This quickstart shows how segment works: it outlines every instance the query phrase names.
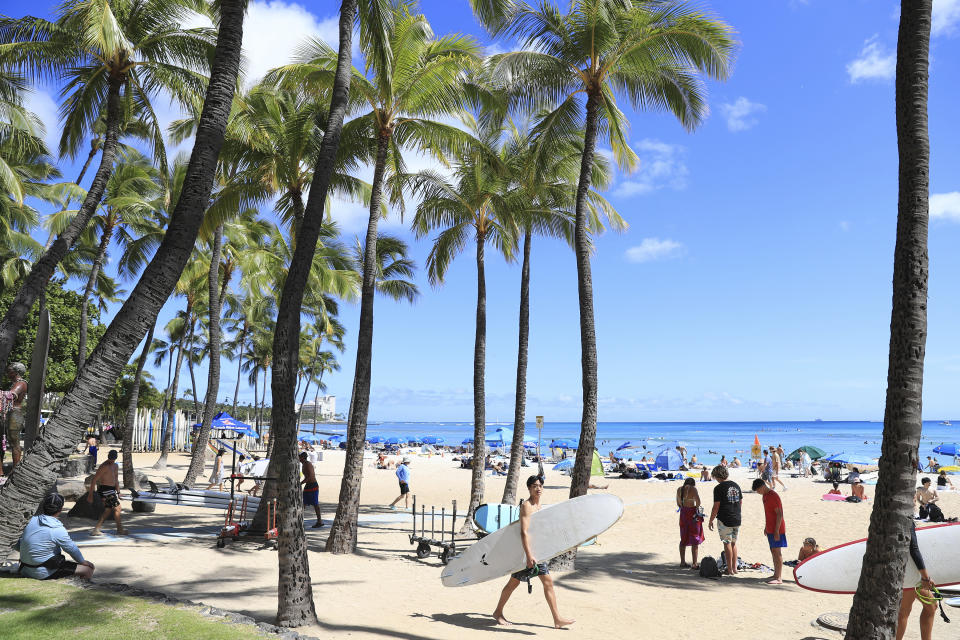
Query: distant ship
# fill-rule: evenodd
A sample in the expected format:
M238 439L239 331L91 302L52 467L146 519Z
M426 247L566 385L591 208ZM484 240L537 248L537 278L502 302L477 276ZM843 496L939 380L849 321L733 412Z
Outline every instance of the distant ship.
M952 426L952 423L949 421L941 421L940 424L946 426Z
M812 421L817 422L822 422L824 421L820 418L816 418Z

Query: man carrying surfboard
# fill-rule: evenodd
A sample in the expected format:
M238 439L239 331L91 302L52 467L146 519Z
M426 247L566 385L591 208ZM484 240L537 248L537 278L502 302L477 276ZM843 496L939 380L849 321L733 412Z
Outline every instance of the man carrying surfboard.
M510 623L505 619L503 610L508 600L521 582L535 577L539 577L544 589L544 594L553 618L555 628L563 628L574 623L573 619L562 618L559 613L553 582L547 563L539 563L532 552L528 530L531 516L540 510L542 506L540 502L543 491L543 478L538 475L533 475L528 478L526 483L529 493L529 498L520 505L520 523L521 541L526 557L526 569L512 574L508 582L503 589L493 616L497 623L503 625Z

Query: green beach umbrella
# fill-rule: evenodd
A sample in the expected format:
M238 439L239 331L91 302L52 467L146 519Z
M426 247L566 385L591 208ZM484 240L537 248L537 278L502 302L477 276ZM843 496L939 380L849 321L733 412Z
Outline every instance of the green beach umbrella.
M816 460L825 456L826 452L815 446L806 445L800 447L792 452L787 457L788 460L795 461L799 460L800 454L803 450L809 455L812 460Z

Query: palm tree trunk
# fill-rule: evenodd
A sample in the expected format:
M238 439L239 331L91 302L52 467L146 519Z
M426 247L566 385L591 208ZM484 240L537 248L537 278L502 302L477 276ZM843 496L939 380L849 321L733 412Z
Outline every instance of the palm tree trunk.
M86 357L86 347L88 330L87 326L89 302L115 227L113 220L113 213L108 216L102 236L83 295L81 305L81 312L77 366L78 371L83 367Z
M132 454L132 440L136 422L138 399L143 369L150 351L156 324L156 319L149 329L143 349L137 363L137 369L132 384L125 422L126 426L124 433L121 447L123 470L123 483L125 489L137 489Z
M184 346L184 337L181 337L178 347L177 352L173 383L171 385L169 402L167 406L166 419L162 434L161 451L160 457L153 466L154 469L160 470L166 468L168 455L172 448L173 433L175 425L176 409L176 400L178 391L180 374L185 351Z
M525 233L521 277L519 316L519 334L516 384L514 429L510 461L502 500L503 504L512 504L516 499L516 494L524 448L526 382L528 358L529 324L529 288L530 272L531 232L528 228Z
M390 140L389 132L380 132L368 219L368 226L365 240L360 320L358 332L358 342L354 381L351 398L351 410L347 432L347 446L337 510L326 547L327 552L342 554L355 552L357 540L357 521L363 470L363 456L368 413L372 364L372 345L374 322L374 305L376 282L378 224L382 197L382 187Z
M231 415L236 416L240 381L240 377L242 372L242 365L243 351L246 337L247 327L246 319L244 319L240 336L239 343L238 368Z
M932 0L902 0L898 42L896 78L896 119L899 156L899 189L887 389L880 469L860 578L849 616L846 640L889 639L895 637L900 600L903 584L913 521L913 501L922 423L922 390L927 321L928 276L929 148L927 105Z
M189 331L189 346L187 360L188 369L191 380L192 390L192 398L194 409L194 420L200 415L200 408L197 390L196 380L194 366L195 339L195 320L190 320Z
M255 396L254 407L254 411L255 429L260 437L261 434L261 425L259 415L257 408L259 401L259 370L254 364L254 384L253 384Z
M484 262L484 252L485 238L483 233L478 230L476 239L477 293L473 384L474 388L474 452L472 470L470 502L466 516L466 523L472 523L472 517L478 506L482 503L484 490L485 451L485 370L486 314L486 296Z
M278 542L279 579L277 624L281 626L297 626L316 622L316 618L303 525L295 427L293 419L293 382L299 350L301 306L323 219L324 209L348 103L352 66L351 55L353 27L357 11L357 0L343 0L340 13L338 58L326 131L318 154L304 218L288 273L280 298L273 344L272 409L270 442L274 449L267 476L276 477L277 481L266 481L261 507L265 509L267 500L275 495L279 498L277 520L280 536ZM260 509L256 517L264 518Z
M194 441L191 453L191 461L183 483L190 487L202 473L204 469L207 445L216 408L220 379L220 359L221 349L220 318L221 308L219 272L223 233L222 223L215 230L211 251L208 277L209 315L209 358L208 379L201 427Z
M580 315L582 384L583 404L582 412L580 443L578 448L571 481L570 498L586 494L588 487L596 434L598 403L598 373L595 324L590 256L591 246L587 229L587 195L589 190L598 129L599 94L590 94L586 107L586 126L580 174L576 198L575 237L575 250L578 278L578 288Z
M113 388L124 367L172 292L192 252L209 198L237 81L241 48L243 19L246 2L242 0L220 0L221 16L218 39L209 82L190 160L179 198L160 246L125 303L121 307L53 416L41 429L34 443L0 490L0 549L7 549L16 540L46 493L57 479L58 471ZM103 154L109 167L113 159L112 143L108 141ZM102 186L88 193L98 202ZM115 143L116 127L114 123L107 131ZM115 113L119 106L114 98L108 107ZM61 235L53 246L67 244ZM94 183L107 176L99 171Z
M63 259L86 226L100 202L113 167L119 133L121 114L121 78L111 77L108 83L106 136L102 151L100 166L77 214L67 227L33 265L0 324L0 370L6 370L7 361L17 335L38 296L46 287L57 266Z
M297 412L297 434L300 430L302 421L303 405L306 396L310 385L310 379L308 375L301 397L300 408Z

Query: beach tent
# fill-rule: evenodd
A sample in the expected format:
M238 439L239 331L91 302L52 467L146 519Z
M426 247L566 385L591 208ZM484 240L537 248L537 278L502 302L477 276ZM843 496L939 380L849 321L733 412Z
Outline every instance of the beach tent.
M809 455L812 460L816 460L826 456L826 452L814 446L806 445L798 448L792 452L787 456L787 460L794 461L798 461L800 457L801 452L804 451Z
M666 447L659 450L656 454L654 465L655 469L659 471L670 470L678 470L682 464L682 458L677 450L672 447Z
M591 468L591 476L598 476L602 477L605 475L603 466L601 458L598 452L595 449L593 453L593 458Z

